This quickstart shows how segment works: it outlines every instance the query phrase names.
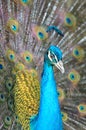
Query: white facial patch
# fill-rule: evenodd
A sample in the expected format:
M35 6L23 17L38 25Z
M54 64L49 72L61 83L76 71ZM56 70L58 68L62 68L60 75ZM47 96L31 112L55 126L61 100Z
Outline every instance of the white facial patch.
M48 53L48 57L50 60L50 61L54 63L54 61L58 62L58 60L55 54L52 52L53 55L51 56L50 50ZM53 57L52 58L52 56L53 56Z

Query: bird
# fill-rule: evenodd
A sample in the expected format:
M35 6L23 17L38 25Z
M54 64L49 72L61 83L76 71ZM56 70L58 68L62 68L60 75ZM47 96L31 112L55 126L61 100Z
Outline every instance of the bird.
M62 120L61 116L60 107L59 103L57 99L58 99L57 89L54 77L53 67L54 65L63 73L64 73L64 69L63 64L61 58L62 60L62 53L60 49L55 46L51 45L53 46L50 46L45 55L44 62L44 64L42 76L40 87L41 90L40 95L40 102L38 115L36 116L35 117L31 122L31 128L34 130L45 130L49 129L50 130L52 129L57 130L57 129L62 130ZM52 118L52 122L51 124L51 120ZM56 123L57 122L59 123Z
M86 17L85 13L86 11L85 4L86 6L86 1L76 0L66 0L62 1L56 0L10 0L6 1L0 0L0 130L40 130L86 130L86 68L86 43ZM56 92L56 98L53 101L53 97ZM53 75L52 80L47 79ZM45 95L46 101L41 97ZM47 111L52 109L56 111ZM49 109L47 105L51 105ZM56 112L53 116L52 112ZM48 66L49 70L45 68ZM48 92L52 93L50 96ZM64 68L59 66L63 66L64 63ZM56 109L58 104L58 110ZM46 115L46 111L49 113ZM45 91L44 89L48 89Z

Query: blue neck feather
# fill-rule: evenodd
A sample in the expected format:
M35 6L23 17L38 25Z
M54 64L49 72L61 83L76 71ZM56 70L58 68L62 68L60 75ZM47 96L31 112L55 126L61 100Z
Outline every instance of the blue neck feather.
M57 90L57 89L54 77L53 66L49 66L47 62L46 63L45 61L42 75L41 84L41 89L40 87L41 91L40 104L39 112L37 116L34 121L37 121L33 123L35 124L35 128L32 130L62 130L62 124L61 115L59 103L58 99Z

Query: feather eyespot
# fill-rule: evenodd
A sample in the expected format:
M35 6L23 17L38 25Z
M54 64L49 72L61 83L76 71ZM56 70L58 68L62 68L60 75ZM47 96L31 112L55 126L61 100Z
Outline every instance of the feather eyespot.
M25 69L25 65L20 62L17 62L14 67L13 73L15 74L16 71L23 71Z
M18 3L16 4L21 4L23 6L27 6L32 4L32 0L14 0L14 2Z
M15 52L9 49L6 51L6 55L9 61L14 62L16 61L16 57Z
M79 46L77 46L73 49L72 54L74 58L75 58L80 62L82 62L85 56L85 54L84 49Z
M18 21L13 19L9 19L6 26L8 31L14 34L16 34L18 32L19 28L19 22Z
M67 113L63 112L61 112L63 122L66 122L68 120L68 116Z
M3 72L5 68L5 64L3 60L1 58L0 65L0 73L2 73Z
M3 103L5 100L5 96L1 91L0 93L0 103Z
M70 27L73 28L71 27L75 28L76 26L76 18L73 14L69 13L67 13L64 20L64 24L68 27Z
M5 116L4 121L4 127L7 128L11 125L12 121L10 116Z
M32 30L33 34L37 40L42 41L47 39L48 37L48 33L47 33L45 28L42 26L36 26L32 27Z
M36 70L34 69L30 69L29 71L33 77L37 77L38 75Z
M31 53L27 51L26 51L21 54L21 55L25 62L27 63L31 63L33 59L33 57Z
M9 91L11 91L13 87L13 79L12 78L8 78L7 80L6 78L5 85L6 89Z
M15 122L19 122L18 116L14 114L14 118Z
M78 72L76 70L72 69L69 73L68 75L68 79L75 85L77 85L80 80L80 76Z
M13 101L10 97L8 100L8 108L13 111L13 106L14 108Z
M62 88L58 88L58 97L60 101L60 102L64 100L65 96L64 90Z
M77 107L78 111L79 112L81 116L85 116L86 114L86 104L82 103L83 104L79 104Z

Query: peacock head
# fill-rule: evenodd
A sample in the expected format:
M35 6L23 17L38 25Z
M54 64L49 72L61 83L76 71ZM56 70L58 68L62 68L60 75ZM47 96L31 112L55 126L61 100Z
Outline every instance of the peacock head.
M62 53L60 49L56 46L55 45L51 45L48 49L45 55L44 61L45 60L49 65L56 66L63 74L65 70L64 69L62 59Z

